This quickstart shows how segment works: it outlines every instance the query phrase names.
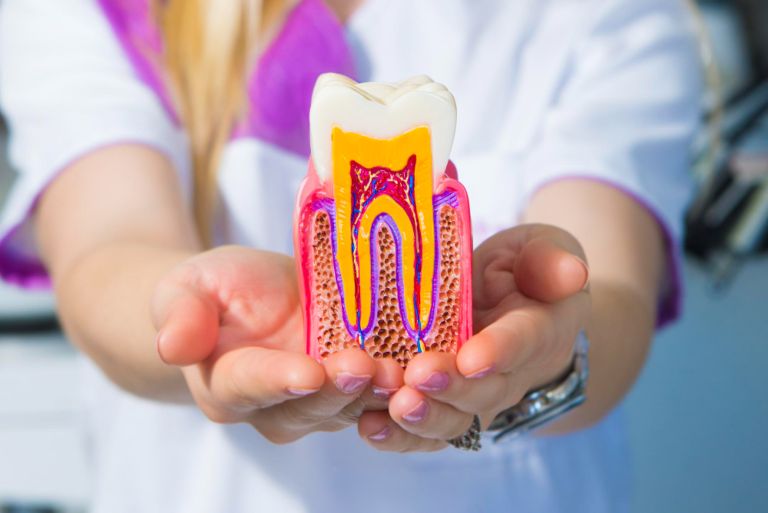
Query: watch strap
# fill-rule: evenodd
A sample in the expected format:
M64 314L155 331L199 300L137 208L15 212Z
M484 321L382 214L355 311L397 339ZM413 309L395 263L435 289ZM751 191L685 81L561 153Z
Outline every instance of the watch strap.
M583 403L585 399L585 391L587 379L589 374L588 357L589 341L582 330L577 337L571 366L564 377L550 384L527 393L520 402L499 414L492 422L488 429L493 435L494 442L525 433L542 425L556 418Z

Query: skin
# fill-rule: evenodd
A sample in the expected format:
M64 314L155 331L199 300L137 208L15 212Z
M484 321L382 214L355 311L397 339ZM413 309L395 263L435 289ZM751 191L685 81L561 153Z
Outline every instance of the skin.
M114 382L129 392L159 401L194 402L215 423L248 423L274 443L288 443L316 431L335 431L356 424L360 435L377 449L389 451L431 451L446 447L445 439L464 433L476 412L485 422L520 399L525 391L559 377L570 362L576 333L585 327L591 340L590 362L592 370L587 403L547 428L553 434L585 428L602 418L626 393L640 370L652 336L664 262L662 237L653 218L627 195L595 182L571 179L546 186L530 200L525 224L499 233L477 248L474 255L475 334L457 354L425 353L414 359L404 372L391 360L374 360L358 349L345 350L319 363L304 354L304 338L294 260L286 256L232 245L202 252L174 170L162 154L143 146L121 145L98 150L73 163L46 189L36 209L35 226L39 248L53 279L63 325L72 341L93 359Z
M462 434L470 425L473 413L480 415L484 427L502 410L516 403L526 392L555 379L570 364L574 340L579 330L585 328L590 340L590 376L585 404L542 429L538 434L561 434L589 427L611 410L628 392L641 369L654 332L656 305L663 271L664 249L659 227L645 209L617 190L586 180L566 180L546 186L531 200L525 220L556 223L569 229L570 233L550 225L525 225L499 233L477 248L474 255L474 311L477 333L455 356L433 353L418 355L405 371L405 385L390 399L389 416L376 412L365 413L359 421L359 433L373 445L384 450L430 450L443 448L441 440ZM589 257L589 284L580 260Z

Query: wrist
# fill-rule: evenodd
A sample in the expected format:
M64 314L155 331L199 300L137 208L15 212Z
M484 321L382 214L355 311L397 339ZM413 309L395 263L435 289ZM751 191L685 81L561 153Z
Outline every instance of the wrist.
M526 433L549 423L582 404L585 399L586 384L589 374L588 357L589 343L584 333L580 332L575 343L573 356L566 372L548 384L531 390L515 405L497 415L490 425L488 429L494 436L496 442Z

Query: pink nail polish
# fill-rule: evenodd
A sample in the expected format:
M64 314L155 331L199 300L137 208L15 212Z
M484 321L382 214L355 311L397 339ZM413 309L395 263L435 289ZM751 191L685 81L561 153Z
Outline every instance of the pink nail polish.
M381 387L373 386L372 388L372 392L375 397L384 400L388 399L395 393L396 389L385 388Z
M494 370L493 366L489 366L487 367L479 370L473 373L466 376L467 379L477 379L485 377L491 374Z
M370 382L372 376L365 376L355 375L348 373L342 372L336 375L335 383L338 389L345 394L353 394L358 392Z
M447 389L450 383L450 378L448 374L444 372L434 372L425 380L416 386L417 389L429 392L438 392Z
M403 419L411 423L417 423L423 421L426 417L429 410L429 406L426 401L421 401L417 406L403 416Z
M385 426L382 430L368 436L369 439L373 441L382 441L389 437L391 433L391 430L389 426Z
M307 389L288 387L287 392L291 395L299 397L303 397L309 395L318 391L317 389Z

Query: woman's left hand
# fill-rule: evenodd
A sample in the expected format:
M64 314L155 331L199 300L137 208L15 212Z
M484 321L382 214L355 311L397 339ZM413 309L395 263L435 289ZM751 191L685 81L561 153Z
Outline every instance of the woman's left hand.
M419 355L410 362L404 376L404 385L389 399L389 412L366 412L360 417L358 430L361 436L379 450L403 452L439 450L447 446L446 440L462 435L471 426L474 414L480 417L483 428L487 427L497 414L519 402L526 392L555 380L565 372L571 363L575 338L588 322L591 304L588 289L588 270L582 248L576 239L564 230L549 225L523 225L495 234L474 251L473 292L475 335L465 343L457 354L428 352Z

